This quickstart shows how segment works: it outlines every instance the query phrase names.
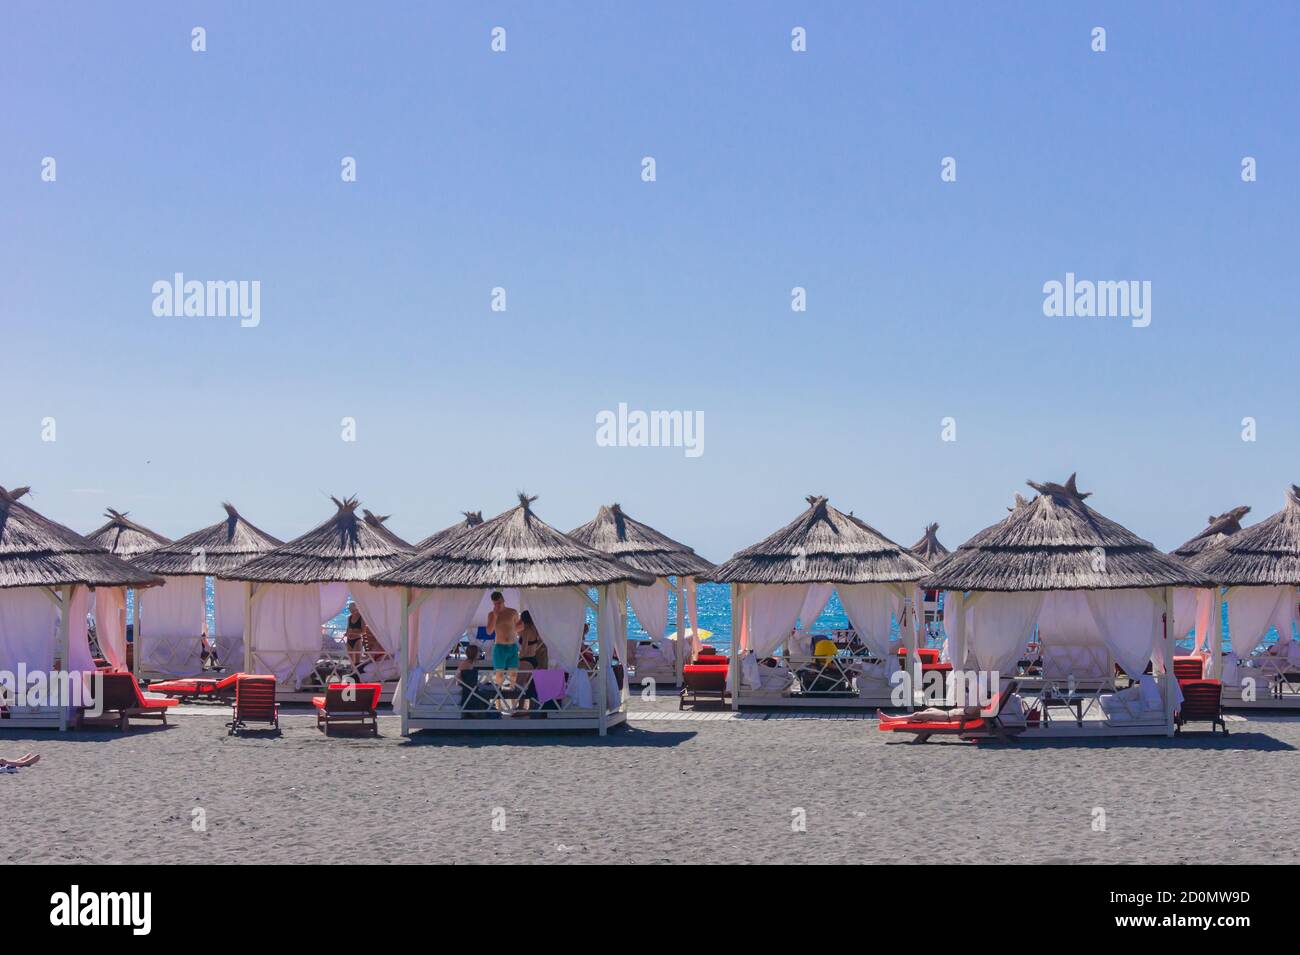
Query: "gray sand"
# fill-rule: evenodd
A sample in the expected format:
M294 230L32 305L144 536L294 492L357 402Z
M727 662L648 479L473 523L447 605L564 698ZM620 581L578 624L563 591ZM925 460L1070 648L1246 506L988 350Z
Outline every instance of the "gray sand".
M637 720L601 741L593 736L420 735L403 741L395 717L381 717L382 739L318 733L311 715L298 709L282 715L282 737L228 738L217 711L189 708L166 728L144 723L125 736L109 731L0 733L0 756L41 751L41 764L0 778L5 835L0 853L3 862L110 863L155 862L330 862L346 854L373 862L434 863L463 862L1128 862L1139 863L1286 862L1292 854L1278 837L1300 823L1295 793L1300 720L1257 715L1230 723L1231 735L1053 745L899 744L864 719ZM807 832L791 831L794 809L806 810ZM205 810L206 832L192 828L195 807ZM1105 831L1094 831L1094 808L1105 810ZM497 808L504 811L505 832L492 829Z

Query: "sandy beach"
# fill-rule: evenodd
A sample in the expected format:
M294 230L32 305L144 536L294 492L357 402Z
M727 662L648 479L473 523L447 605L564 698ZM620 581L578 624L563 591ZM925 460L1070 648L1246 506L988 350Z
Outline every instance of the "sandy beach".
M761 712L682 719L673 701L637 702L630 723L601 741L593 735L422 734L403 740L394 717L381 717L381 738L319 733L308 711L285 708L282 736L227 737L221 707L185 706L168 727L141 725L127 735L106 731L2 733L0 755L42 752L40 765L1 777L8 834L0 853L5 863L326 863L346 850L374 863L757 862L998 863L1281 863L1293 856L1277 837L1300 822L1300 809L1291 798L1300 720L1284 716L1230 717L1230 735L1047 745L900 744L857 715L794 718ZM795 809L806 810L806 833L792 830ZM1094 831L1097 808L1105 811L1105 831ZM197 808L206 826L195 831Z

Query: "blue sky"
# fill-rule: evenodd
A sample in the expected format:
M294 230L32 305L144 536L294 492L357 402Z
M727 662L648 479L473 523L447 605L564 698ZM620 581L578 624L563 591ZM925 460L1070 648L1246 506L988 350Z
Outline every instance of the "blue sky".
M329 516L328 494L356 493L412 540L450 523L461 509L504 510L524 487L545 519L567 530L610 501L719 560L790 520L814 491L908 544L934 519L951 547L997 518L1026 479L1061 480L1075 469L1094 506L1167 549L1196 533L1208 515L1244 503L1264 518L1299 474L1295 425L1300 182L1300 9L1291 3L537 4L8 3L0 13L0 314L5 337L0 483L33 485L38 510L84 531L111 505L172 536L217 520L225 498L270 532L293 537ZM260 280L261 322L153 316L151 285L180 271L189 278ZM597 447L594 416L616 406L704 412L705 454L690 459L679 449ZM1152 322L1043 316L1042 284L1065 276L1152 282ZM340 181L341 157L357 157L358 182ZM1258 182L1241 182L1241 157L1257 158ZM791 312L791 287L807 288L808 311ZM492 27L507 28L507 52L489 50ZM940 182L942 157L957 159L957 182ZM793 26L807 29L807 53L790 51ZM641 181L641 157L656 158L657 182ZM507 312L489 310L494 286L507 289ZM207 29L207 52L190 50L192 27ZM44 156L57 159L57 182L40 181ZM340 440L342 417L357 419L357 441ZM957 441L940 441L942 418L957 419ZM1258 440L1241 441L1243 417L1258 420ZM1107 52L1091 51L1094 26L1107 29ZM41 441L44 417L56 419L57 441Z

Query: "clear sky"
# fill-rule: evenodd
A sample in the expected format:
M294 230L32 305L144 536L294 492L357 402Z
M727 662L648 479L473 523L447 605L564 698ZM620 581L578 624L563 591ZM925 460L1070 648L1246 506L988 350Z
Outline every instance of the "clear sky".
M0 10L0 449L0 484L32 484L37 509L85 532L110 505L173 537L218 520L223 498L273 534L295 537L332 513L326 495L355 493L411 540L452 522L463 508L499 513L527 488L545 520L568 530L611 501L718 561L792 519L815 492L909 545L933 519L950 547L1000 517L1026 479L1062 481L1074 469L1095 507L1167 549L1199 531L1208 515L1245 503L1262 519L1300 476L1296 421L1300 227L1300 5L1285 3L186 3L6 2ZM261 322L154 316L152 285L178 271L192 279L261 281ZM1044 317L1042 285L1069 272L1088 279L1151 281L1151 320ZM705 451L597 446L595 416L623 401L634 409L703 412ZM807 312L791 311L792 287L807 288ZM341 181L342 157L356 157L357 182ZM1241 181L1244 156L1256 157L1258 181ZM793 27L806 28L807 52L791 51ZM945 156L957 159L957 181L940 181ZM506 52L490 50L494 26L506 28ZM190 49L194 26L206 29L206 53ZM356 442L341 440L343 417L356 418ZM507 311L489 308L496 286L507 289ZM1257 419L1257 441L1241 440L1244 417ZM56 181L41 181L44 156L56 159ZM655 157L657 181L642 181L644 156ZM945 417L956 419L956 442L940 440ZM1106 52L1092 51L1095 26L1106 28ZM54 418L56 441L42 441L42 419Z

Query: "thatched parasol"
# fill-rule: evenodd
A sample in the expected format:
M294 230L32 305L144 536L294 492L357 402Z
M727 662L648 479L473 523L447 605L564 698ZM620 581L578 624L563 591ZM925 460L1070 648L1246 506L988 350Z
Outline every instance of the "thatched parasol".
M125 512L120 512L108 507L104 515L110 519L107 523L85 536L90 541L97 546L125 560L130 560L164 545L171 543L170 539L130 520Z
M162 580L135 567L101 548L69 528L51 521L19 501L30 489L23 487L10 491L0 486L0 587L49 586L73 585L146 587L161 584Z
M1256 524L1231 535L1217 545L1206 549L1188 561L1189 565L1216 584L1224 586L1300 586L1300 486L1293 485L1286 495L1283 509Z
M141 556L133 561L138 567L163 576L217 575L232 571L253 559L280 546L282 542L254 526L241 516L232 504L223 502L227 518L217 523L199 530Z
M1240 520L1252 509L1248 506L1240 506L1215 517L1211 516L1205 529L1170 553L1185 560L1221 543L1242 529Z
M331 518L309 532L238 567L215 575L224 579L291 584L368 581L375 575L390 570L409 557L411 552L395 542L395 535L356 516L359 501L353 496L342 500L331 497L337 511Z
M422 551L434 545L458 535L484 522L481 511L462 511L463 520L436 532L414 545L415 551Z
M920 559L861 520L838 511L823 496L809 496L807 509L791 523L757 544L738 552L708 575L708 579L720 583L804 584L821 583L846 584L903 582L915 581L930 571Z
M920 584L927 589L1000 592L1205 586L1209 581L1175 557L1168 556L1124 527L1094 511L1082 502L1091 494L1078 491L1074 473L1064 484L1028 482L1039 493L1036 498L1014 508L1008 518L976 535Z
M391 515L376 515L367 509L363 508L363 518L365 522L385 536L397 547L409 553L414 552L415 547L387 528L385 523Z
M937 531L939 527L939 523L932 523L926 526L923 537L909 549L924 561L932 568L936 567L952 553L938 540Z
M572 586L591 587L626 581L644 585L652 584L655 578L580 543L545 523L530 510L535 497L519 494L520 505L485 522L424 549L397 568L377 576L373 583L430 588L467 588Z
M698 555L689 547L670 538L651 527L627 516L618 503L601 507L593 520L569 532L569 536L578 542L617 559L630 566L659 578L671 576L701 576L711 571L714 565Z

